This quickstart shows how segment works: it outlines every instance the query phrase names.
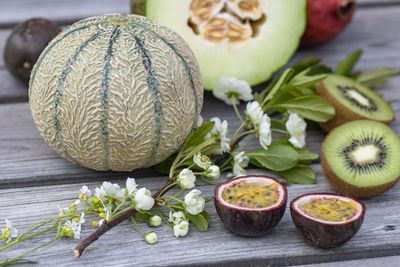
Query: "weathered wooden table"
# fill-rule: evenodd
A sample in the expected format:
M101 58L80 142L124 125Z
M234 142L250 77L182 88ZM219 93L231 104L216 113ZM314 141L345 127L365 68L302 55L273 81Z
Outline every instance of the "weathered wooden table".
M210 202L206 207L211 216L209 232L201 232L192 227L187 237L178 239L173 237L170 229L166 225L158 229L159 242L154 245L148 245L132 225L126 222L110 231L89 247L80 259L75 259L71 250L78 242L72 239L64 239L34 253L29 258L38 259L40 265L79 266L97 266L136 265L140 266L215 265L222 266L245 265L257 266L274 265L291 265L373 258L377 259L347 262L347 267L356 264L387 264L400 265L400 257L386 257L400 254L400 184L387 193L365 202L367 209L365 221L357 235L348 243L337 249L324 250L315 248L306 242L294 226L287 210L280 224L269 234L260 238L249 238L239 237L225 230ZM141 170L131 173L97 172L79 167L61 158L47 146L34 125L27 101L27 88L9 74L5 68L2 55L5 41L14 24L31 17L44 16L66 25L87 16L116 12L129 13L129 0L65 0L0 0L0 202L0 225L5 217L11 219L20 230L33 222L52 217L58 212L57 205L68 205L77 197L80 187L85 184L93 189L105 180L112 181L123 185L127 176L135 177L140 185L155 191L167 179L150 169ZM323 57L326 64L334 66L348 53L359 48L365 50L357 69L381 66L400 68L400 0L359 0L359 8L351 25L337 38L328 44L298 51L292 62L306 56ZM206 119L215 116L227 119L232 127L239 125L231 108L214 99L211 94L206 93L203 114ZM288 186L289 201L300 194L308 192L333 192L321 173L321 165L317 162L311 165L318 175L316 184L305 186L292 184ZM400 118L400 77L395 77L380 91L395 109L396 116ZM324 134L316 124L308 124L307 147L318 153ZM20 254L29 247L51 239L50 233L0 255L0 260ZM213 195L214 187L200 183L199 187L208 198ZM400 135L400 123L397 119L390 126ZM83 238L91 233L94 229L89 226L82 230ZM255 147L257 142L249 142L249 148ZM265 173L259 170L251 170L250 173Z

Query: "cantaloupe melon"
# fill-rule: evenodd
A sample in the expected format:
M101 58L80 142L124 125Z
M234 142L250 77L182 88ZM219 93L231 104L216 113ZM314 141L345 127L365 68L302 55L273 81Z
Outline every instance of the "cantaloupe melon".
M157 164L169 156L179 148L195 125L202 106L203 90L199 68L195 58L185 41L176 33L143 17L132 15L111 14L87 19L77 22L60 34L49 44L41 55L31 74L29 93L29 100L34 120L41 134L49 145L63 157L77 164L96 170L128 171Z

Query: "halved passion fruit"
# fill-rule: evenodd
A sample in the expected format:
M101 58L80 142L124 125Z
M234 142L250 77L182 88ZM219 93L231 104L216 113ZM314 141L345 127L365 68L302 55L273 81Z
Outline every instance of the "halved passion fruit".
M315 193L302 195L293 200L290 205L291 215L294 223L306 239L312 242L315 246L323 248L332 248L340 246L352 238L356 233L362 224L365 212L365 207L363 203L355 199L334 194L326 193Z
M266 233L280 221L286 209L287 197L287 191L284 185L283 185L273 178L265 176L251 175L230 180L216 187L214 202L217 212L227 229L239 235L248 236L259 236Z

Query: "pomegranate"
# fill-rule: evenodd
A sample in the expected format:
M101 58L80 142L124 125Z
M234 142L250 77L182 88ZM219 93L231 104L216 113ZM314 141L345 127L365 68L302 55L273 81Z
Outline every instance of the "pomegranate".
M308 0L307 9L307 24L306 29L301 41L302 45L310 45L323 43L331 39L341 32L344 28L351 20L356 8L356 0Z

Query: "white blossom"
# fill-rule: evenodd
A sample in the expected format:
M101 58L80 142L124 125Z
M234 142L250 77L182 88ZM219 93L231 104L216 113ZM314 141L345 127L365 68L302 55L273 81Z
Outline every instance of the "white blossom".
M208 156L204 155L203 155L199 152L193 156L193 160L196 165L201 168L205 170L210 166L212 162L211 161Z
M194 174L190 169L186 168L179 173L179 174L177 178L177 182L183 190L184 189L190 189L194 187L195 185L196 178Z
M13 225L12 221L11 221L6 218L5 219L6 226L3 230L2 228L2 233L0 237L0 239L1 239L7 242L14 238L18 237L18 231Z
M288 120L286 123L286 128L288 131L291 137L290 136L289 142L294 146L299 148L303 148L305 145L306 131L305 133L306 127L307 125L305 121L302 117L295 113L290 113L290 115Z
M72 207L75 207L80 205L81 201L82 200L78 199L72 204Z
M246 175L246 172L244 168L246 168L248 165L249 161L249 157L243 154L246 152L242 151L241 152L234 156L234 157L233 176L237 177Z
M213 89L213 95L217 98L224 101L227 105L232 105L233 100L237 104L239 103L239 99L245 101L249 101L253 99L252 90L250 86L247 82L243 80L239 80L233 77L221 77L218 82L218 86Z
M154 203L154 200L152 196L151 197L151 193L148 189L144 188L140 188L136 193L134 199L135 203L135 207L136 209L145 210L149 210L153 207Z
M157 234L155 232L151 232L147 234L145 234L145 239L147 243L152 244L156 243L158 240Z
M200 114L199 116L196 123L197 128L198 128L202 125L203 121L204 121L202 116Z
M179 223L180 224L175 224L173 227L174 236L177 237L179 237L187 235L189 228L189 222L185 220L184 220Z
M211 136L215 136L218 142L220 142L220 147L216 152L215 150L215 154L222 154L225 152L229 152L230 150L230 139L227 137L228 133L228 124L226 120L225 119L222 123L221 121L218 117L214 117L209 121L213 121L215 123L213 129L207 134L205 138L207 139L211 137Z
M85 197L85 196L88 197L88 198L92 196L91 190L88 189L88 186L84 185L80 190L81 193L80 198Z
M261 119L260 122L259 126L257 130L257 135L258 135L261 146L266 150L267 150L269 145L271 144L272 140L271 126L270 119L267 114L264 114Z
M245 113L246 115L249 119L251 124L255 127L257 126L257 125L261 120L263 116L263 112L258 102L256 101L252 101L254 102L250 102L247 104Z
M103 182L102 186L100 188L96 188L95 191L95 196L99 199L104 201L107 200L107 197L118 200L119 201L123 201L125 198L125 190L120 188L121 187L117 184L113 184L109 182Z
M65 214L69 209L68 207L64 208L61 208L58 204L57 207L59 212L59 216L61 216Z
M220 168L216 165L210 165L212 166L208 167L206 176L209 178L213 179L214 180L219 178L220 176Z
M161 217L157 215L151 217L150 218L149 222L150 226L157 227L161 225L162 221Z
M63 227L62 230L64 232L64 236L72 237L75 239L80 239L81 225L80 223L72 220L69 220L65 222Z
M205 200L204 198L199 195L201 195L201 191L196 189L193 189L192 191L185 195L184 200L185 204L185 208L187 212L193 215L195 215L200 213L203 211L205 204Z
M125 192L127 197L131 196L136 192L137 186L137 185L134 178L132 178L128 177L126 181L126 192Z
M80 218L78 219L78 223L82 224L85 223L85 217L84 219L85 214L86 213L82 212Z
M182 211L178 211L176 212L170 211L169 216L169 220L167 221L169 221L176 225L177 224L178 224L182 221L187 220L186 216L185 215Z

